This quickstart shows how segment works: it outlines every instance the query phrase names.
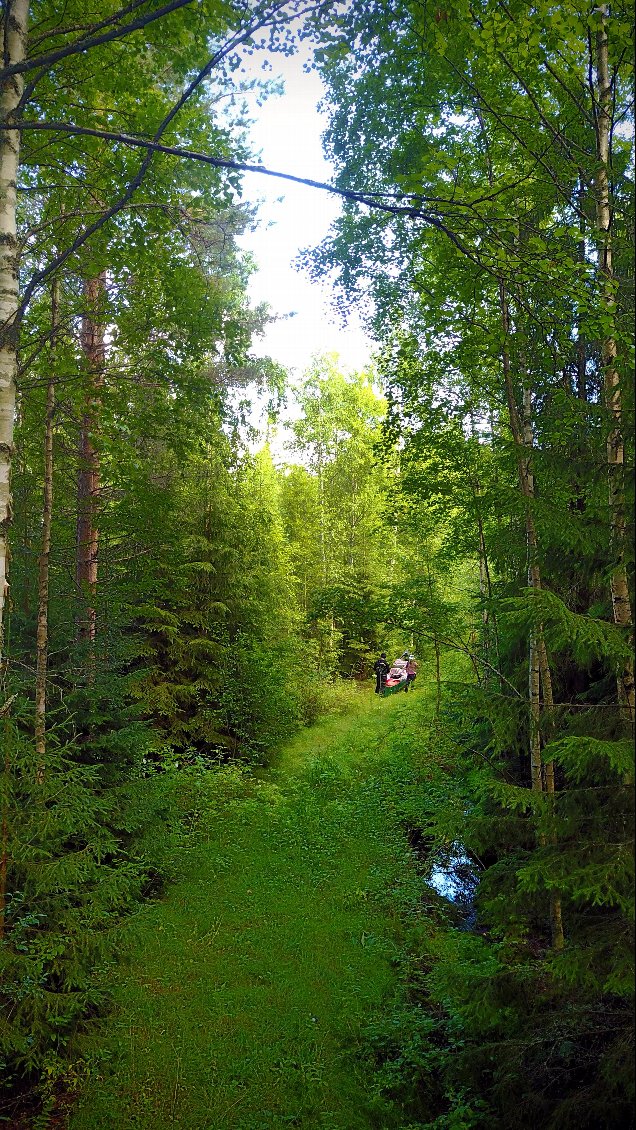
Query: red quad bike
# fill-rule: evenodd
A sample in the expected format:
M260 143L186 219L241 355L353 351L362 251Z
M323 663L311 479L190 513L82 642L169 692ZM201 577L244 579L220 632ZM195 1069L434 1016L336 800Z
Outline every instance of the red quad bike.
M399 678L388 676L382 691L382 696L385 697L391 694L397 693L408 688L408 682L405 671L404 675Z

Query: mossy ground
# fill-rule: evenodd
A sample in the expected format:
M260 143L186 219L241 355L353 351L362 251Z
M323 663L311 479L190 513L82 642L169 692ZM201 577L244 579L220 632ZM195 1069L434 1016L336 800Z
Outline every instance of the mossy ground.
M404 798L419 775L413 756L427 711L426 693L379 700L364 686L356 707L344 717L332 717L298 735L260 776L240 774L225 778L217 805L211 808L197 846L184 854L182 874L163 900L148 905L138 914L126 965L116 973L115 1006L90 1037L103 1055L69 1122L71 1130L155 1130L176 1126L191 1130L267 1130L288 1126L334 1130L364 1130L403 1126L398 1109L373 1091L373 1065L359 1037L367 1021L405 992L397 971L404 912L416 905L422 891L401 826Z

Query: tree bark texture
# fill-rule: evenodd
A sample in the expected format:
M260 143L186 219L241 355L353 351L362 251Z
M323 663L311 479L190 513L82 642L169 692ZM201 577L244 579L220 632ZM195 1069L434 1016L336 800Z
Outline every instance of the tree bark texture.
M554 768L552 762L544 763L541 751L542 693L544 709L550 723L553 718L553 695L551 674L542 623L535 623L530 633L528 674L531 786L534 791L545 791L554 807L555 795ZM518 453L518 468L521 491L526 500L526 534L528 557L528 584L535 592L541 589L541 576L538 558L538 542L531 504L535 491L532 461L533 435L531 394L528 384L523 391L523 411L520 419L513 385L509 353L506 348L502 357L511 431ZM564 948L564 936L561 899L559 891L550 891L550 922L552 946L556 951ZM508 305L504 285L500 282L500 295L502 322L505 334L509 335L510 325ZM556 843L556 837L550 836L550 843ZM545 837L541 836L540 843L545 844Z
M56 348L59 325L59 280L55 279L51 288L51 327L50 368L47 392L44 450L44 482L42 524L42 542L39 563L37 630L36 637L36 676L35 699L35 748L40 766L39 773L44 773L46 749L46 698L48 655L48 610L51 533L53 501L53 435L54 425Z
M540 734L541 719L540 712L540 676L539 653L536 630L533 629L530 636L529 644L528 689L530 709L529 717L530 723L530 760L531 782L532 789L536 791L543 791L543 781Z
M535 492L532 458L533 437L531 392L527 382L523 389L522 414L519 414L512 378L509 352L504 350L504 372L511 430L518 454L517 459L520 488L526 502L525 516L527 553L528 557L527 572L528 586L535 592L541 589L541 576L538 558L538 541L531 507ZM541 752L541 688L548 695L552 706L552 684L542 625L536 622L532 627L529 642L528 679L529 711L529 743L531 786L533 790L554 793L554 766L544 766ZM505 290L501 282L500 295L503 327L506 335L510 332L509 310ZM551 897L551 918L553 937L555 914ZM557 913L560 921L560 901Z
M78 623L78 640L91 643L95 640L96 618L95 600L98 570L99 531L97 526L100 485L100 468L96 437L99 425L100 394L103 383L105 356L105 331L101 309L105 293L106 279L105 272L84 283L85 312L82 319L81 344L87 365L88 373L84 411L81 422L79 448L76 579L84 608Z
M534 474L532 468L532 455L533 441L531 393L528 385L523 389L523 409L521 417L518 409L513 384L509 350L503 349L503 368L511 431L518 454L517 460L520 488L526 502L526 538L528 558L528 586L535 591L541 590L541 574L538 558L538 540L531 505L535 492ZM537 697L542 686L545 706L551 712L553 704L551 675L542 624L538 623L533 627L530 644L530 666L536 662L540 680ZM506 337L510 331L510 322L507 298L503 282L500 282L500 297L502 324ZM554 793L554 772L551 764L545 767L545 789ZM529 687L535 688L533 674L529 674ZM532 717L533 703L531 694L530 698L531 730L533 729ZM531 736L531 764L533 757L533 736ZM535 783L533 774L533 788Z
M482 620L484 636L484 647L488 664L488 669L497 672L501 678L501 663L497 619L494 611L484 607L482 615ZM481 515L478 514L479 552L480 592L482 599L492 600L492 589L487 549ZM494 655L491 661L491 653L494 646Z
M611 327L602 344L602 357L605 403L611 417L611 426L607 441L607 458L609 489L609 507L614 565L610 581L614 624L631 631L629 640L633 640L633 620L627 574L624 558L626 530L624 487L624 446L622 428L622 402L619 371L617 366L618 348L615 333ZM602 281L601 304L610 321L614 322L616 309L612 252L612 217L610 187L610 142L612 122L612 86L608 59L608 4L601 4L599 10L603 19L596 38L597 101L596 112L598 166L596 176L596 218L599 248L599 265ZM636 708L633 659L629 659L617 677L619 703L633 731Z
M0 941L5 935L7 888L7 880L9 857L9 806L8 785L11 766L10 747L5 721L2 726L5 730L5 746L3 764L5 780L5 789L2 802L2 816L0 826Z
M585 339L581 331L580 320L577 326L576 357L576 391L578 399L587 401L586 345ZM584 264L586 259L585 204L585 194L584 183L581 177L579 184L578 201L580 218L579 223L580 238L578 248L578 259L580 264Z
M18 247L16 225L17 178L19 161L20 135L17 130L0 130L0 654L2 646L4 611L7 597L8 533L11 516L11 464L13 453L15 402L15 384L17 368L17 323L19 300L18 277ZM20 63L26 58L28 0L7 0L4 5L3 36L4 60L8 65ZM0 121L4 124L12 122L23 91L22 75L11 75L0 85Z
M483 603L482 612L483 644L486 660L488 664L487 672L495 666L490 660L493 642L495 651L496 670L500 671L500 661L497 628L495 616L489 609L488 604L492 597L492 590L488 557L481 507L481 485L477 476L471 476L471 486L473 495L478 534L479 579L480 595ZM474 419L471 413L471 435L475 440L477 437ZM484 681L488 681L487 673Z

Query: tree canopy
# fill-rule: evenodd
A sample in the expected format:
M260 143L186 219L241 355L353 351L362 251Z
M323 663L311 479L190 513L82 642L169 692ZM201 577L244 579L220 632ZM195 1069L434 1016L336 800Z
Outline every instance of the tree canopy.
M405 782L408 842L442 850L459 841L479 872L475 930L426 922L405 972L411 998L427 1015L427 1054L407 1031L394 1032L392 1083L410 1127L622 1127L630 1124L633 978L633 346L633 121L632 14L621 2L576 9L490 0L436 7L419 0L269 0L247 3L135 0L125 7L5 0L0 111L0 722L3 734L0 899L5 1109L52 1111L69 1077L69 1044L108 1003L102 972L121 957L125 922L145 898L171 883L171 866L228 764L261 769L292 735L328 713L352 711L356 686L366 695L378 652L413 653L431 696L428 727L407 737L422 780ZM272 312L249 302L250 259L240 242L256 211L243 197L241 172L255 166L242 97L249 88L266 98L273 84L245 76L244 59L291 55L303 43L324 83L325 154L342 210L325 242L302 256L310 277L331 277L340 314L355 304L377 345L365 371L346 370L335 355L314 355L297 381L254 347ZM285 432L284 454L249 429L249 407L260 396ZM432 1055L443 1083L430 1089Z

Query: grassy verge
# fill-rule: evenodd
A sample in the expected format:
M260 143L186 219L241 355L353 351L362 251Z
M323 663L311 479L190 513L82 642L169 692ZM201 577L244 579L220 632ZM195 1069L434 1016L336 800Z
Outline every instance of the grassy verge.
M145 907L136 918L126 966L117 972L113 1013L90 1034L95 1071L70 1120L71 1130L181 1127L193 1130L268 1130L289 1125L328 1130L363 1130L404 1126L399 1108L374 1093L371 1059L360 1054L360 1036L370 1017L395 1008L405 990L398 970L405 918L420 904L422 890L401 827L426 775L412 757L427 709L425 696L413 695L378 701L365 687L356 708L345 717L332 717L297 736L277 757L272 769L259 778L248 774L221 777L197 847L184 855L181 875L164 900Z

